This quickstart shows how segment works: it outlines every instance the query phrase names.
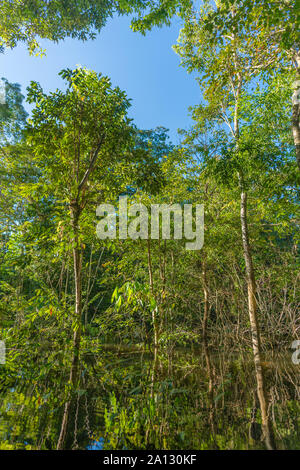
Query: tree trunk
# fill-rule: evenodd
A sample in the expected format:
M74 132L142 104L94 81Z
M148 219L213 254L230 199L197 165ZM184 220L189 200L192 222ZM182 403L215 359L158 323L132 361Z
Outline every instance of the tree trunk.
M80 347L81 333L82 325L81 327L82 305L81 274L82 269L82 256L79 238L79 232L78 223L80 214L79 207L71 207L71 214L74 237L73 259L74 267L75 293L75 313L76 327L73 338L73 355L69 379L72 389L76 386L78 377L79 361ZM70 410L71 400L68 400L65 405L64 413L58 442L57 446L57 450L61 450L63 449L66 436Z
M261 344L259 327L257 315L256 285L249 240L248 226L247 221L247 194L244 188L242 179L240 176L241 186L241 206L240 215L242 232L243 252L245 261L248 292L248 304L250 321L252 338L252 344L254 355L254 359L257 387L257 392L261 410L263 434L267 449L271 450L275 449L275 444L271 425L268 414L268 402L265 387L264 375L261 362Z
M292 132L296 154L297 163L300 171L300 97L299 99L300 93L300 54L298 53L294 55L294 60L297 71L297 88L294 92L292 100L292 118L291 120Z
M298 104L294 102L292 108L292 131L295 148L296 152L296 155L297 163L300 171L300 104Z
M202 276L203 284L204 304L204 311L202 327L203 339L203 340L206 346L207 344L207 328L209 312L209 306L208 293L207 280L206 263L205 254L203 255L204 257L202 263Z
M151 250L151 246L150 239L147 239L147 246L148 264L149 278L150 290L153 297L154 297L154 293L153 274L152 265ZM158 326L159 328L158 322L157 313L154 308L152 311L152 318L154 337L154 354L156 357L158 346L158 339L159 335Z

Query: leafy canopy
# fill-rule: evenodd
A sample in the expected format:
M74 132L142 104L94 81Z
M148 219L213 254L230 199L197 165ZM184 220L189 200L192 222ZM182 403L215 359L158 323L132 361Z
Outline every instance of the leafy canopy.
M28 90L28 101L35 104L27 130L27 136L28 148L35 165L40 168L45 186L45 191L60 198L77 198L80 191L84 190L88 179L93 178L95 184L103 182L105 178L112 179L114 165L118 164L130 142L132 129L127 114L127 110L130 105L125 93L118 88L112 88L110 81L107 77L85 69L81 68L75 70L65 69L60 74L66 81L68 85L66 92L58 90L47 95L43 91L38 83L32 82Z
M138 9L143 7L146 2L142 0L67 0L2 0L0 6L0 48L3 46L13 48L21 41L26 43L31 53L39 51L40 47L38 43L38 38L56 41L62 40L67 37L76 38L83 40L94 38L96 32L100 31L105 24L108 18L113 16L114 13L121 14L127 14Z

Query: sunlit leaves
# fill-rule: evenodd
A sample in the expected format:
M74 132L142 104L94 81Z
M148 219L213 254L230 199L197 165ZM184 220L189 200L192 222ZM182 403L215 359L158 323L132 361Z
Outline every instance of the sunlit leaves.
M82 40L94 39L97 31L99 32L113 14L126 14L144 7L148 2L141 0L123 0L119 1L97 0L57 0L53 1L33 0L24 2L20 0L2 0L0 7L0 46L11 47L15 47L18 42L25 42L31 54L39 54L44 53L39 44L39 39L48 39L56 42L62 40L67 37L76 38Z

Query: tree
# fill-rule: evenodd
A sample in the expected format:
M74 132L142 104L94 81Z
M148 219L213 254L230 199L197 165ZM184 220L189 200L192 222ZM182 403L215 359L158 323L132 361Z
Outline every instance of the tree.
M225 171L229 171L230 177L233 181L237 177L237 183L240 189L240 217L242 241L248 292L248 305L257 382L257 390L261 409L264 432L266 443L269 448L274 448L272 431L269 425L267 397L261 355L262 353L256 294L256 281L249 233L247 204L249 185L247 181L252 170L251 158L249 163L246 156L254 156L255 152L251 141L247 135L247 117L243 112L243 100L252 77L253 65L253 55L245 42L238 26L229 34L213 38L204 26L203 18L207 15L205 9L200 12L198 19L193 15L188 18L180 36L177 50L182 57L184 63L190 71L196 70L203 74L201 83L208 106L199 107L203 113L198 116L205 123L206 119L217 122L222 130L222 124L227 126L230 136L225 152L227 159L219 161L221 156L215 154L213 158L217 167L221 164Z
M60 73L68 85L66 92L57 91L46 95L36 82L32 82L28 90L28 101L35 104L27 130L28 156L40 171L40 177L37 182L24 188L25 193L30 192L33 199L51 198L55 203L61 222L57 227L72 247L75 290L74 343L74 353L70 375L70 382L73 386L77 382L82 320L82 273L83 227L88 208L96 207L100 192L113 180L116 166L120 165L122 159L129 149L131 134L130 122L126 115L129 103L124 92L117 88L112 88L109 79L85 69L66 70ZM58 446L62 445L66 431L69 401L66 406L60 439Z
M3 279L8 280L7 272L10 270L10 266L4 261L5 255L8 251L8 247L13 228L24 221L24 206L21 201L18 201L15 196L14 186L19 177L26 178L16 163L16 148L20 143L22 139L23 130L25 126L27 114L23 106L23 95L21 94L20 85L16 83L10 83L7 79L2 78L0 85L2 84L2 93L0 101L0 232L1 266ZM11 170L14 166L14 171Z
M18 42L25 42L31 53L40 51L40 47L38 43L38 39L48 39L56 42L67 37L76 38L83 40L91 39L95 37L95 32L100 31L105 24L108 18L113 16L114 13L121 14L127 14L138 9L146 3L142 0L109 1L95 0L81 0L77 1L67 0L48 1L40 0L26 0L25 2L21 0L2 0L0 7L0 47L3 46L12 48L16 46Z
M25 125L27 114L23 106L24 97L21 92L21 88L19 84L15 83L10 83L7 79L3 78L0 81L1 88L0 109L0 145L2 149L8 144L12 144L21 139L21 132Z
M300 21L299 8L296 0L225 0L204 0L199 19L203 30L216 47L223 47L228 39L234 34L251 52L251 60L247 66L250 72L261 79L264 75L285 69L294 69L294 79L291 88L291 128L295 147L297 164L300 170L300 104L299 100L300 80ZM188 25L190 17L196 17L196 11L190 2L179 0L168 0L164 2L154 2L149 12L142 11L139 16L133 23L133 29L144 33L155 25L170 24L171 18L177 13Z
M225 37L235 31L246 36L245 41L254 52L251 67L256 76L261 77L267 73L274 73L274 68L278 71L285 69L294 69L294 84L291 88L292 104L291 127L295 148L298 167L300 170L300 105L299 101L300 57L300 21L299 8L295 0L277 1L257 0L253 1L245 0L230 0L228 1L216 1L216 8L210 10L204 21L204 26L216 40L219 35Z

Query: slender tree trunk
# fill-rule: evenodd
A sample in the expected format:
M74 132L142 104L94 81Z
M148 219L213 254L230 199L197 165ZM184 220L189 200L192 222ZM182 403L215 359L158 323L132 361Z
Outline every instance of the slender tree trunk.
M300 171L300 97L299 99L300 93L300 55L298 52L294 57L294 61L296 66L297 72L297 79L298 86L294 93L292 100L292 117L291 122L292 132L296 154L297 163Z
M167 311L165 299L166 295L166 240L164 240L163 255L162 257L161 254L161 249L160 238L159 241L159 261L160 277L162 284L160 299L160 314L158 330L158 337L162 331L167 328Z
M149 278L150 290L153 297L154 297L154 293L153 274L152 265L151 248L151 244L150 239L147 239L147 246L148 264ZM158 341L159 335L158 326L159 328L158 322L157 313L154 308L152 311L152 319L154 335L154 353L156 357L158 346Z
M294 103L293 102L292 111L292 131L295 148L296 152L296 155L297 163L300 171L300 104Z
M204 298L204 311L202 328L203 338L203 344L205 357L208 376L208 394L211 407L212 405L213 397L213 380L212 367L209 353L208 344L207 331L207 327L209 316L209 297L207 283L207 279L206 258L205 253L203 254L202 269L203 288ZM212 406L210 409L212 413Z
M213 372L209 349L208 347L207 328L209 317L210 306L209 305L209 295L207 283L207 273L206 256L203 252L202 271L203 288L204 300L204 311L202 327L203 341L204 352L206 364L208 380L208 397L209 415L209 419L211 430L212 438L217 446L215 439L216 434L215 423L215 410L213 388Z
M247 220L247 194L245 190L243 175L241 171L238 175L241 192L241 202L240 215L242 234L243 251L246 269L247 284L248 292L248 306L252 338L252 344L254 355L254 360L257 386L258 400L259 398L262 420L262 426L266 447L271 450L275 448L275 444L271 425L269 421L268 412L268 406L267 395L265 390L264 375L261 363L261 347L259 327L257 315L256 285L249 240ZM235 101L233 121L234 126L233 133L236 145L236 150L239 151L239 141L240 137L239 124L239 103L242 90L243 78L236 50L234 48L234 65L236 74L237 84L234 91L234 81L232 80L233 93ZM235 15L234 9L232 14Z
M268 414L268 402L265 387L264 373L263 373L261 357L261 344L259 326L257 314L256 285L250 246L247 219L247 196L241 176L240 175L241 189L241 205L240 214L242 233L243 250L245 262L248 293L248 304L250 321L252 338L252 344L254 355L254 359L257 387L257 392L260 405L262 420L262 426L266 447L270 450L276 449L271 425Z
M71 384L72 390L75 386L78 378L79 360L80 349L82 314L82 297L81 282L82 260L82 256L79 238L79 233L78 222L80 213L78 207L71 208L72 225L74 233L74 241L73 256L74 270L75 292L75 311L76 327L73 338L73 354L71 367L70 371L69 382ZM63 449L67 432L68 423L71 404L71 400L68 400L65 405L60 434L57 446L57 450L61 450Z
M207 346L207 328L209 313L209 300L208 295L207 278L206 261L205 254L203 254L202 269L203 290L204 298L204 311L202 327L203 339L204 344L205 342L205 346Z
M77 324L74 332L73 343L73 358L71 372L70 376L70 380L72 384L76 382L78 374L79 357L80 349L80 345L82 325L82 300L81 277L82 257L81 250L77 245L73 252L74 262L75 286L75 316Z

